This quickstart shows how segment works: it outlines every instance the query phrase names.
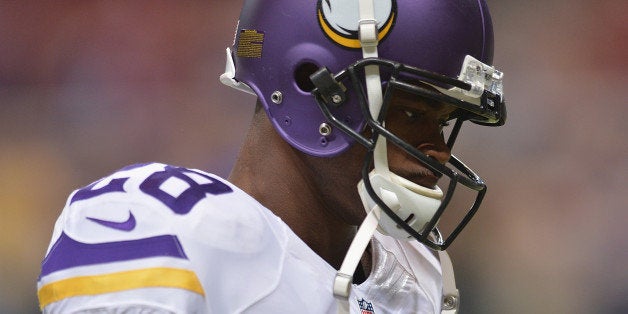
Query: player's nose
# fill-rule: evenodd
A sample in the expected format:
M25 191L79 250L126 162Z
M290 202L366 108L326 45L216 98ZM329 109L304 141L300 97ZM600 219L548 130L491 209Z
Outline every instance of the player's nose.
M428 140L417 147L418 150L432 158L443 164L447 163L451 157L451 151L449 147L448 147L439 131L438 130L437 135L430 136Z

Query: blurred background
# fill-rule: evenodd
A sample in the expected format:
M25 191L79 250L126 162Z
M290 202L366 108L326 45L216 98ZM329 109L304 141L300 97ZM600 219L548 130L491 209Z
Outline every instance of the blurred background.
M221 86L217 78L224 68L224 48L230 45L242 1L1 1L0 6L0 295L0 313L37 313L36 280L53 226L69 192L126 165L139 162L158 161L202 169L227 177L253 111L254 98ZM628 61L628 0L557 0L537 1L489 0L495 28L495 65L505 72L509 117L507 125L501 128L465 127L454 152L486 179L490 188L481 211L450 250L456 267L457 281L463 294L462 313L628 313L627 177L628 173L627 107Z

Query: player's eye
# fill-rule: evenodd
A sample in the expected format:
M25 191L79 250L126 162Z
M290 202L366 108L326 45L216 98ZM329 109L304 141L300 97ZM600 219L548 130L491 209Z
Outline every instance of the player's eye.
M409 122L414 122L422 116L423 114L419 112L413 110L409 110L405 109L403 111L407 117Z

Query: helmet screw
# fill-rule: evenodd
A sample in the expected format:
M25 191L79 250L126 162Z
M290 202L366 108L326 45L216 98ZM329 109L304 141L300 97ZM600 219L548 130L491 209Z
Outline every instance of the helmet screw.
M339 94L335 94L333 95L332 95L331 99L334 104L340 104L342 101L342 96L338 95Z
M331 126L330 125L326 123L322 123L319 127L319 133L324 136L327 136L331 134L332 130Z
M276 91L271 94L271 101L276 104L281 104L282 102L283 95L282 94L280 91Z
M448 295L444 297L443 302L443 309L448 310L450 310L456 308L458 300L455 295Z

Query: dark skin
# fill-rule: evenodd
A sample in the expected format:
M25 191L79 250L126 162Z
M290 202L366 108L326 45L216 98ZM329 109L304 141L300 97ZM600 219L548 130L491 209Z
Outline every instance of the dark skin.
M366 213L359 197L356 186L361 178L361 170L366 149L357 144L339 156L327 158L309 156L295 149L282 139L274 129L265 113L258 105L244 143L229 180L252 196L279 217L313 250L334 268L339 268L359 225L365 217ZM387 128L425 153L443 163L449 160L450 152L441 135L442 124L453 110L450 106L423 100L404 91L395 91L386 121ZM437 177L416 160L392 144L388 144L389 169L422 186L433 187L436 183ZM367 273L370 268L370 256L362 259Z

